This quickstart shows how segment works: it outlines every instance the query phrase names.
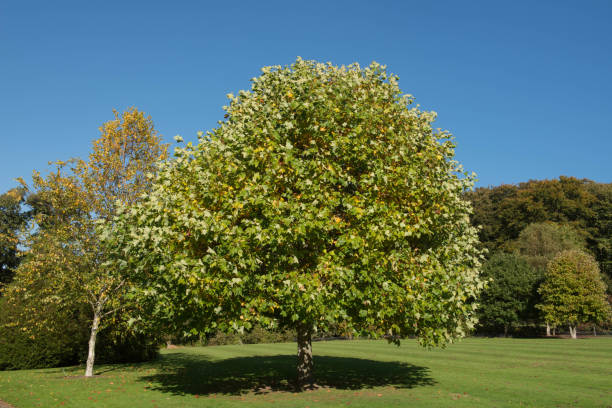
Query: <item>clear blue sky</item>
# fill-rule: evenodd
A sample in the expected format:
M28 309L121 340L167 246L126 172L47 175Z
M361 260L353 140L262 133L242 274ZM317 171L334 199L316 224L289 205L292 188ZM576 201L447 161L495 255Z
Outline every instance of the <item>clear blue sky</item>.
M151 115L158 130L169 140L177 134L194 141L198 130L210 130L222 117L226 94L250 87L249 79L258 75L261 66L290 64L298 56L337 64L381 62L400 77L402 91L415 95L422 108L439 112L438 126L450 130L456 137L458 158L467 170L477 172L482 186L569 175L604 182L612 182L612 1L277 1L190 2L174 1L54 1L2 0L0 8L0 193L14 186L14 177L29 177L33 169L46 170L48 161L88 155L91 140L98 137L98 126L112 118L112 108L123 110L133 105Z

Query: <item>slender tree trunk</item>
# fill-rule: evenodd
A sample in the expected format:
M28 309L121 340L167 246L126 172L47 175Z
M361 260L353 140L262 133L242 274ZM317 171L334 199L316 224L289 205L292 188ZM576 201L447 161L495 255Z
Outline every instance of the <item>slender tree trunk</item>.
M299 389L303 389L305 386L313 385L313 369L314 365L312 351L312 343L311 339L312 333L312 327L305 325L299 325L297 329L298 354L297 375L297 384Z
M572 339L576 339L577 338L576 333L576 328L577 327L569 325L570 335Z
M550 324L547 321L546 323L546 336L549 337L551 336Z
M553 326L552 329L552 335L555 336L556 336L556 326Z
M596 331L596 327L594 324L593 329L593 336L597 336Z
M504 337L507 338L508 336L508 326L506 323L504 326Z
M88 348L88 356L86 364L86 368L85 377L92 377L95 358L95 347L99 325L101 317L101 309L98 305L94 309L94 315L92 323L90 336Z

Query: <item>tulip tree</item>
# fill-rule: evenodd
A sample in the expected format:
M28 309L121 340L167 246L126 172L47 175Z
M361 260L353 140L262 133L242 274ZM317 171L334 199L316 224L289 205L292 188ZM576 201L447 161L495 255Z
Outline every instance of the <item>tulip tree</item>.
M107 242L115 248L125 269L130 271L157 321L197 332L212 330L249 330L256 323L272 328L296 328L298 336L298 385L311 383L313 364L311 340L316 332L340 325L352 333L387 338L399 344L401 338L416 335L425 346L443 345L463 335L474 323L475 300L482 285L478 272L481 256L477 246L477 232L469 223L470 206L461 196L474 182L454 159L454 145L448 132L433 129L434 113L421 111L410 96L400 93L397 76L387 74L384 67L375 63L364 69L355 64L343 68L299 59L289 67L265 67L261 76L252 80L252 90L230 95L225 117L214 130L199 135L199 143L175 149L175 159L162 165L154 180L152 191L142 203L124 209L106 231Z

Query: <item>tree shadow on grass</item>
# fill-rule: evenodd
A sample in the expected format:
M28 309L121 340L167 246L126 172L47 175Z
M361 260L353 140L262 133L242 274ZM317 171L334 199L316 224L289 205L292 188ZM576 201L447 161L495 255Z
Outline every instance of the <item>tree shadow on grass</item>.
M203 356L180 353L173 353L162 357L160 373L143 377L139 380L149 383L148 388L179 395L188 394L205 395L215 393L237 395L249 392L263 393L273 391L282 391L295 392L296 357L292 355L258 356L233 358L217 361L212 361ZM354 358L326 356L315 356L315 382L318 387L354 390L379 386L392 386L396 388L410 388L435 384L427 368L399 362L388 362Z

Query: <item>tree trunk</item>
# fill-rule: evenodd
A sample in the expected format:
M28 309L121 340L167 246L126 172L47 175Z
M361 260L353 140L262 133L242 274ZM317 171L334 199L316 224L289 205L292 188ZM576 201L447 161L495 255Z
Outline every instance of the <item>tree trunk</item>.
M92 323L90 336L88 348L88 355L86 364L86 368L85 377L92 377L95 357L95 347L98 329L100 321L101 315L101 310L98 306L94 310L94 315Z
M572 339L576 339L577 338L576 333L576 328L577 327L569 325L570 335Z
M297 329L298 354L297 375L297 385L299 389L303 389L305 386L313 385L313 369L314 365L313 361L311 337L312 333L312 328L307 325L299 325Z
M504 325L504 337L507 338L508 336L508 324Z
M593 329L593 336L597 336L596 331L596 327L594 324Z
M552 335L555 336L556 336L556 326L553 326L552 331Z
M549 337L551 336L551 332L549 323L547 321L546 324L546 336Z

